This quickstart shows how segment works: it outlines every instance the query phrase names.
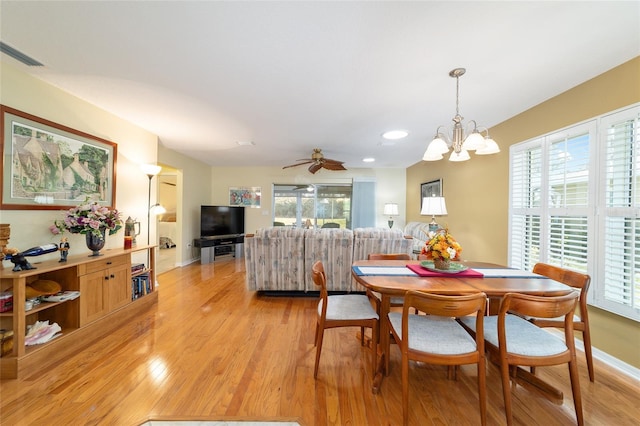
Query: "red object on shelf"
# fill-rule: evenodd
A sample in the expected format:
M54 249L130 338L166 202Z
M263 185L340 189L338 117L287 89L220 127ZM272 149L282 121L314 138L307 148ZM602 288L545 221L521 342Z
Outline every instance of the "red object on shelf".
M12 293L6 292L2 292L4 293L0 293L0 312L2 312L11 311L13 307L13 297Z

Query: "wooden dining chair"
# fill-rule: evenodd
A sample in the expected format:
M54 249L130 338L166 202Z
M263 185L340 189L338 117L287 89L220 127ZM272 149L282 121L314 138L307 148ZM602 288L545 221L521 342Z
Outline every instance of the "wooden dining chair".
M589 377L591 382L595 382L595 374L592 356L592 349L587 304L587 293L590 286L591 279L589 275L570 270L556 266L543 263L538 263L533 267L533 272L550 278L554 280L571 286L579 291L579 314L574 315L573 320L573 326L574 330L580 331L583 337L584 349L588 370ZM545 318L526 318L540 327L547 327L564 328L564 322L562 318L547 319Z
M573 331L573 316L579 295L575 292L560 296L535 296L508 292L502 299L498 315L484 318L484 337L487 350L498 354L500 366L506 418L508 426L513 423L511 403L510 370L523 366L547 366L568 363L577 422L580 426L584 424ZM564 341L523 318L522 316L545 318L554 318L562 316L564 320ZM462 316L459 321L473 332L481 330L474 320Z
M477 379L481 424L486 425L486 382L483 323L487 295L481 293L459 296L449 296L410 291L405 294L402 313L392 311L388 315L389 327L400 348L401 353L403 424L408 425L409 409L408 395L409 389L409 360L419 361L430 364L453 366L477 363ZM464 316L474 322L475 328L480 331L475 334L475 340L455 319L460 316ZM423 315L410 314L410 307L427 314Z
M312 267L313 282L320 287L320 299L317 310L317 318L315 338L316 354L314 372L314 379L317 377L325 329L356 326L361 327L361 345L364 345L364 328L372 328L371 346L372 352L372 369L375 375L376 366L377 346L379 339L379 317L366 295L358 294L336 295L328 296L326 275L321 261L316 261Z
M369 253L368 256L368 260L411 260L410 254L404 253ZM378 314L380 313L381 297L380 293L367 289L366 293L369 298L374 301ZM403 296L394 296L396 297L391 297L390 304L391 307L402 307L404 300Z

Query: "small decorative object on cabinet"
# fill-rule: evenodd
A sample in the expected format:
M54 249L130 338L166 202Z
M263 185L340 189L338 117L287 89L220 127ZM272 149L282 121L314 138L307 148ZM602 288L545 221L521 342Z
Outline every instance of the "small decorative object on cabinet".
M0 293L11 295L13 303L10 310L0 313L0 328L12 332L12 346L0 360L0 378L17 378L26 373L33 374L45 369L54 367L57 362L83 349L101 336L110 333L139 312L157 302L158 295L155 289L155 246L149 245L126 250L121 248L103 250L101 257L88 257L84 254L69 256L62 265L57 259L41 261L37 270L12 271L10 267L0 268ZM28 312L25 307L29 288L37 282L57 282L61 293L70 297L52 298L32 307ZM27 328L37 322L47 322L51 324L57 323L61 329L61 336L42 344L28 345L25 339ZM146 294L136 299L132 298L132 279L142 274L147 276ZM149 260L147 265L133 273L131 257L138 252L147 252Z
M59 245L60 257L59 263L60 262L65 262L67 261L68 253L70 248L70 244L68 243L68 239L65 237L63 237Z

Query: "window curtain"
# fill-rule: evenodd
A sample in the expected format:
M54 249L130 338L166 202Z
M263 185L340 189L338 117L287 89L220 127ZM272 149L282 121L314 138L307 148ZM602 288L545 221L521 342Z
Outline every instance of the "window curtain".
M376 183L375 179L360 178L353 181L352 218L352 229L367 227L375 227L375 199Z

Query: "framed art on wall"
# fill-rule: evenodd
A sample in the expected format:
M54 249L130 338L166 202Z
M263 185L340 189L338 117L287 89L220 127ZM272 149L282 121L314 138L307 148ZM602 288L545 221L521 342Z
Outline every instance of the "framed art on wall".
M117 153L117 144L9 107L1 105L0 110L2 117L0 123L2 161L0 163L0 180L1 208L18 210L55 210L74 206L88 198L102 205L114 208L116 191L115 178L115 169Z
M435 180L424 183L421 184L421 193L420 206L422 210L422 203L424 198L434 196L442 197L442 179Z
M229 187L229 206L241 206L253 208L259 208L261 199L261 187Z

